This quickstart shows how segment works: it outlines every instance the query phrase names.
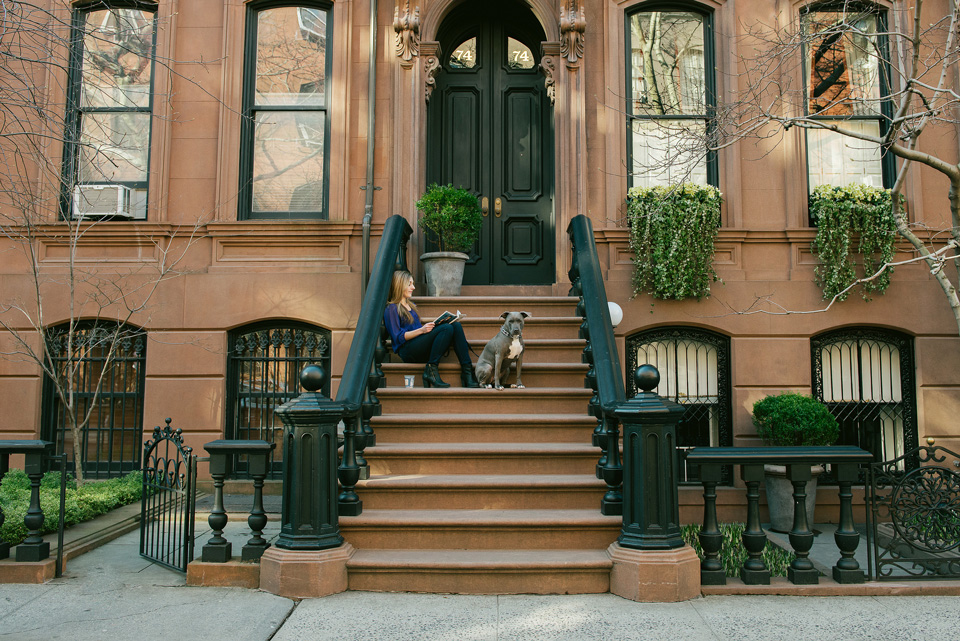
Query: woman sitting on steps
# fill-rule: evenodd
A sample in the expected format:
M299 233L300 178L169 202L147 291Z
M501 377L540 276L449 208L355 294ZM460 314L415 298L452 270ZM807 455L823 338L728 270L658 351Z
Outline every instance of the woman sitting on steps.
M413 276L407 271L396 271L393 275L387 307L384 312L384 321L392 342L393 349L405 363L426 363L422 378L424 388L434 387L443 388L450 386L440 379L438 368L439 361L452 344L455 353L461 366L461 380L463 387L477 388L479 385L474 374L469 348L460 322L445 323L437 326L432 322L422 324L411 297L415 288Z

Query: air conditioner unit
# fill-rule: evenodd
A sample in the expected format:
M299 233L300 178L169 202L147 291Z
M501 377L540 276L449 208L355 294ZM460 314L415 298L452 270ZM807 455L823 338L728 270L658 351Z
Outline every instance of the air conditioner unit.
M73 198L73 206L74 216L78 218L98 218L111 217L132 218L136 217L131 207L132 190L124 185L112 184L79 184L75 186Z

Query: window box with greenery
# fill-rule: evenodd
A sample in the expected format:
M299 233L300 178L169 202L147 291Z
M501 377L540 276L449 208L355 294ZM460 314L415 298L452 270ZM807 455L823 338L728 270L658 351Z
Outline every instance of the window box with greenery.
M721 221L720 215L722 196L716 187L685 183L667 187L633 188L628 192L627 203L628 220L630 227L630 247L634 254L633 296L647 293L656 298L682 300L690 297L700 299L709 295L711 282L720 280L713 267L714 244Z
M808 447L833 445L839 437L839 424L825 404L811 397L796 393L785 393L780 395L768 396L756 402L753 407L753 422L760 437L769 445L780 447ZM765 465L766 494L772 531L789 532L792 528L794 507L792 483L786 478L785 466ZM824 471L821 466L813 466L813 478L807 482L806 492L807 496L806 505L808 524L812 530L814 512L816 504L816 488L817 476Z
M465 265L478 237L483 221L480 205L477 197L466 189L445 185L431 184L415 205L421 214L417 225L427 234L427 241L439 250L425 253L420 257L425 269L427 284L427 293L432 296L452 296L459 295Z
M891 262L894 256L897 229L893 211L891 190L855 184L842 187L821 186L816 188L810 198L811 219L817 227L817 234L812 247L821 262L815 271L818 285L822 288L824 299L845 300L857 278L868 278L876 274L882 266ZM882 294L889 285L893 268L889 267L874 278L860 282L862 297L867 301L872 293Z

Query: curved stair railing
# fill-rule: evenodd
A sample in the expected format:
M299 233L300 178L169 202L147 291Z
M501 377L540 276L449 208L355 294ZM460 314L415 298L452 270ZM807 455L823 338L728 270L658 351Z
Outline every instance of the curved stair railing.
M570 295L580 297L576 312L583 318L579 333L580 337L587 340L581 359L590 366L584 383L593 389L594 394L589 403L589 413L599 420L593 434L593 444L603 451L597 465L597 476L607 484L607 490L601 502L601 513L605 515L622 515L623 503L622 492L623 470L620 458L619 437L619 422L614 413L625 400L625 388L604 285L590 219L583 215L577 215L569 225L567 231L572 243L573 255L569 275L572 284Z
M383 313L389 293L393 272L398 269L407 270L406 246L413 230L410 225L401 215L393 215L386 222L363 299L357 324L345 364L336 399L344 411L344 446L338 476L341 489L338 499L339 515L354 516L361 514L362 504L355 490L356 483L369 471L363 454L365 447L375 444L375 437L369 420L382 412L376 390L385 382L381 365L387 353L384 340Z

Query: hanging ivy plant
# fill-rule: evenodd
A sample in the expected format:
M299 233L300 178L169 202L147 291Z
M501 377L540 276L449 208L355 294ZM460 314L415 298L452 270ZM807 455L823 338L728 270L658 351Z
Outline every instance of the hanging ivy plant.
M709 295L711 282L720 280L713 267L714 243L720 223L721 194L716 188L688 183L674 186L632 189L628 192L627 203L628 219L631 227L630 244L634 257L633 296L647 293L659 299L683 299L693 297L700 299Z
M822 185L816 188L810 199L810 213L818 231L811 248L819 256L820 264L815 271L817 283L822 289L824 299L832 299L858 278L874 274L883 264L891 261L895 257L896 225L891 206L891 191L862 185L851 185L840 187ZM861 283L861 294L865 300L870 300L870 293L883 293L889 285L892 267L873 280ZM848 292L838 297L841 301L846 299Z

